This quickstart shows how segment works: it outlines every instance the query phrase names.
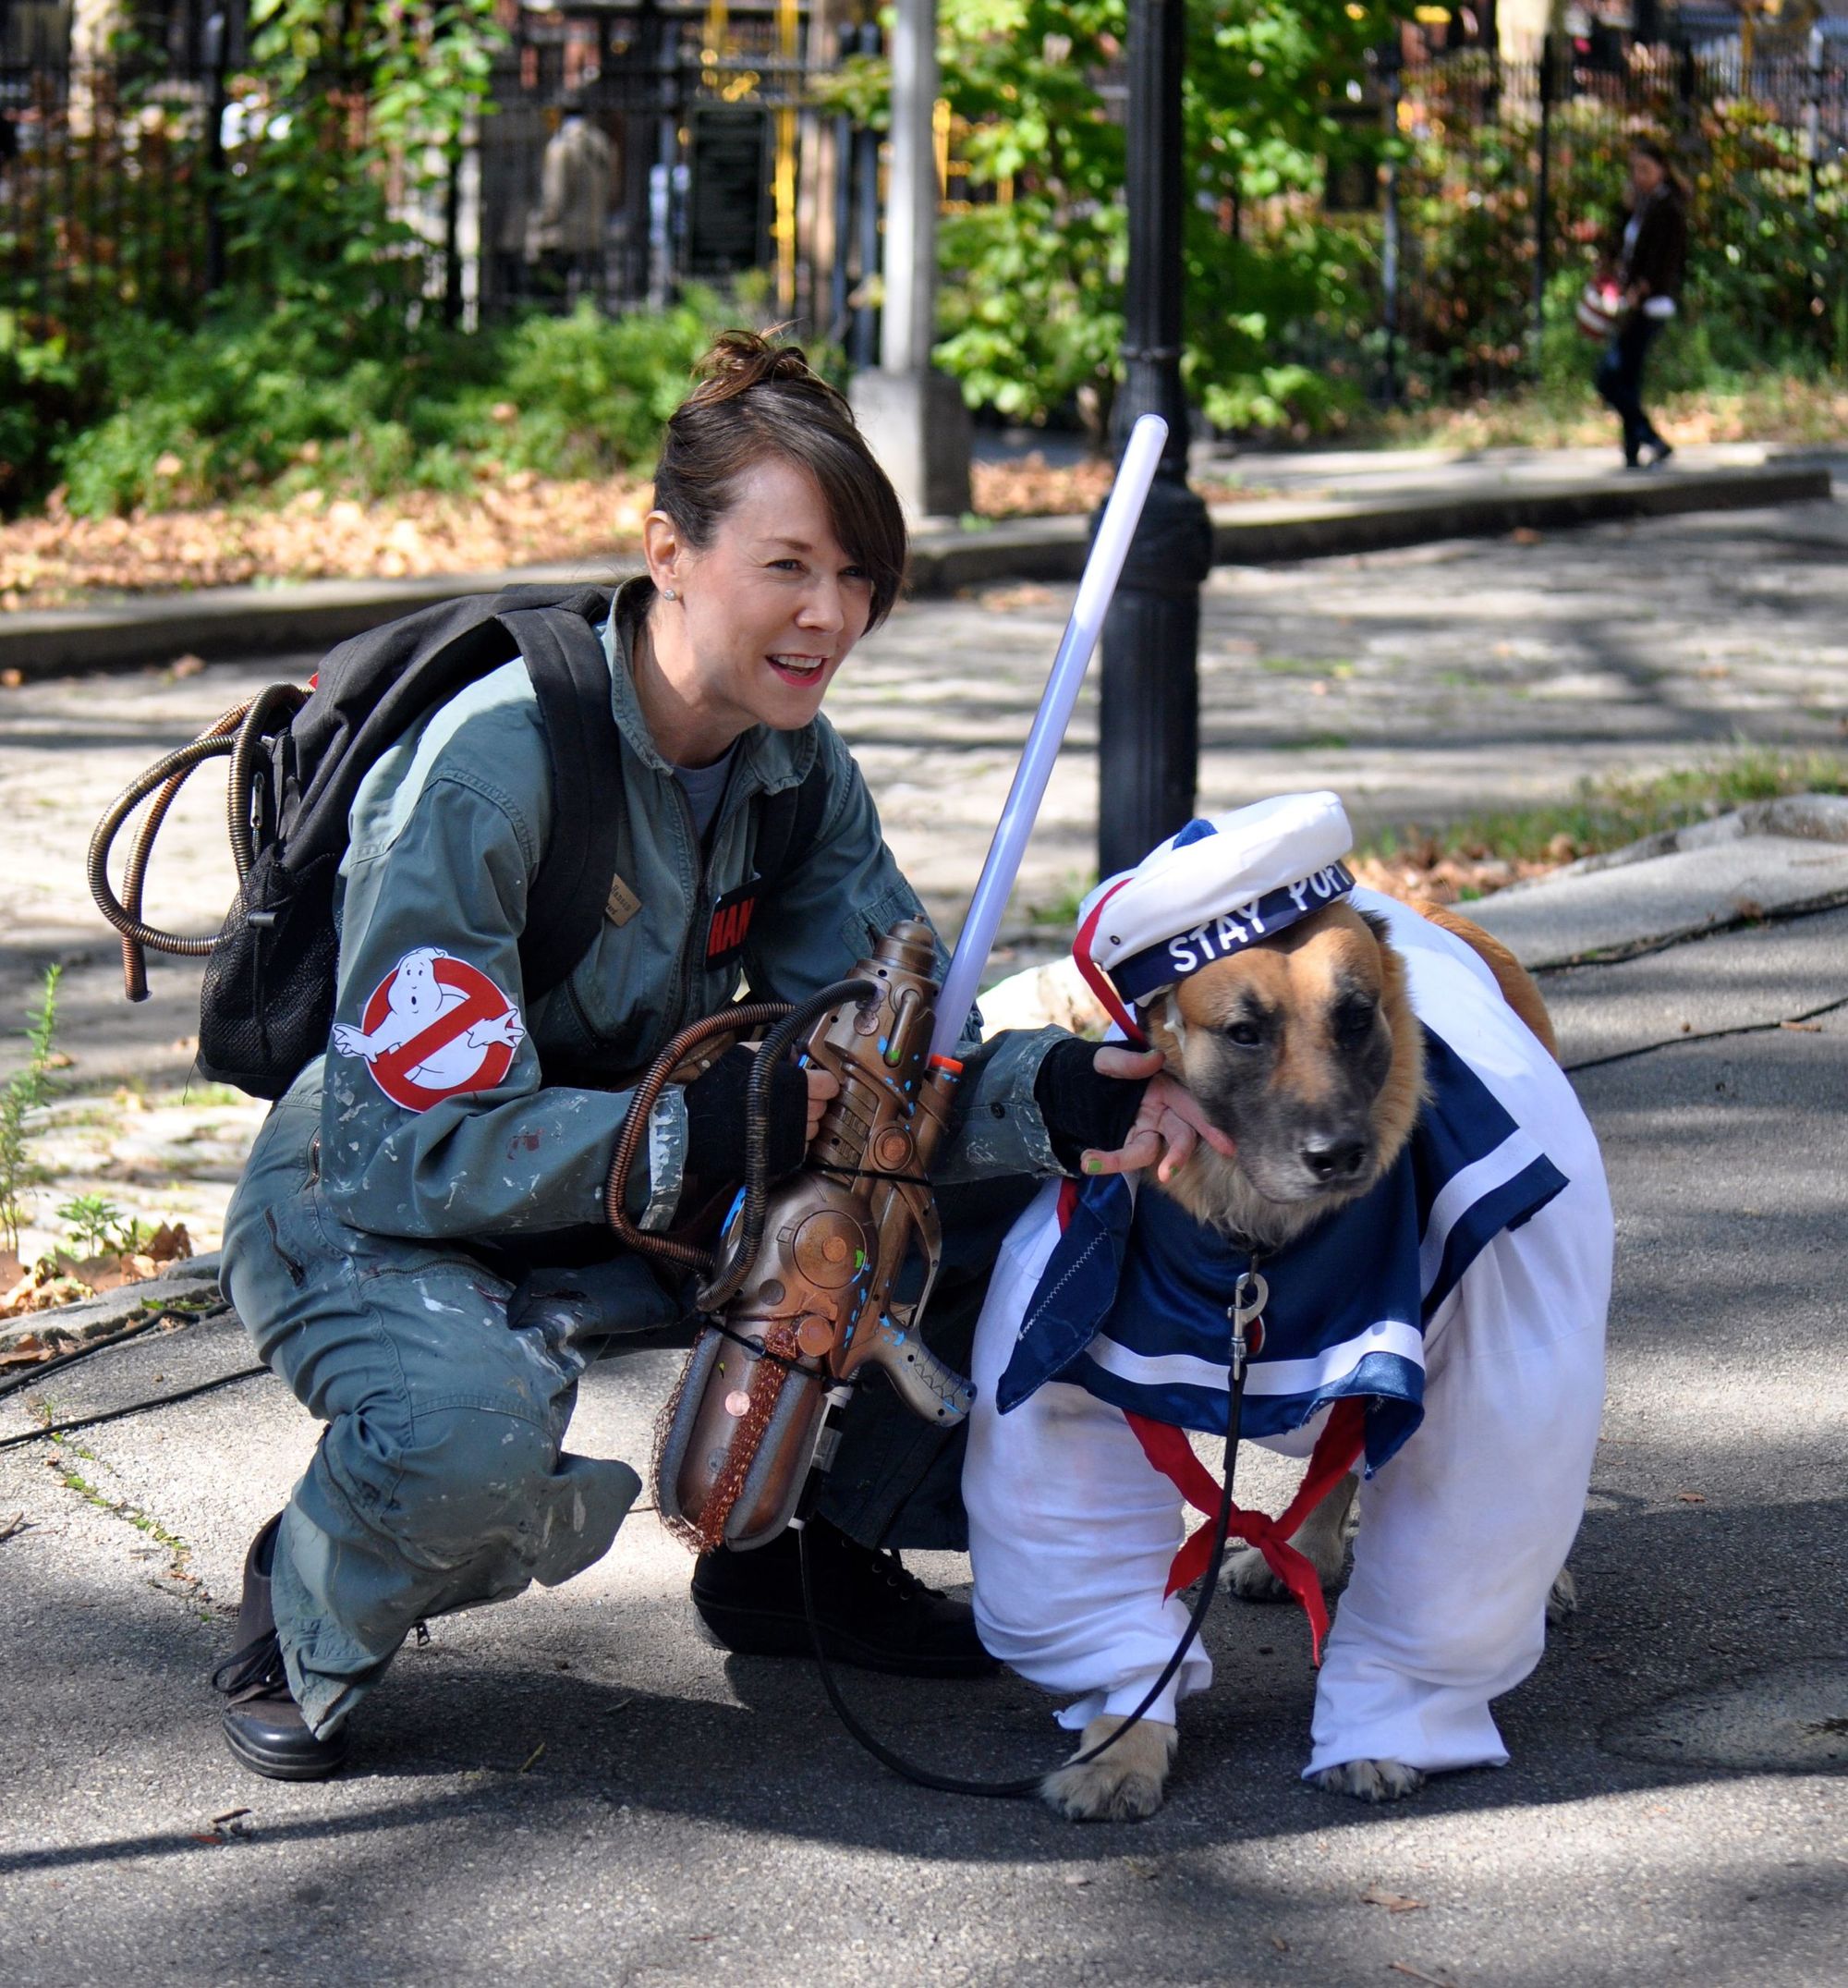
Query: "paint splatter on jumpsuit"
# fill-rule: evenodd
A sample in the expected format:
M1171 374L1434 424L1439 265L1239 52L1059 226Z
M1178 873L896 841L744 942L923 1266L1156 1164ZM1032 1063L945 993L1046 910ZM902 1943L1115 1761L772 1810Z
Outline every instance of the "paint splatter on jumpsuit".
M848 751L824 718L796 733L748 732L702 851L685 798L644 726L626 666L627 593L604 633L625 765L617 889L597 939L563 985L528 1006L517 953L528 888L552 826L545 747L529 677L517 661L464 691L402 739L370 774L355 805L343 884L335 1036L266 1120L226 1218L223 1282L263 1359L327 1427L281 1524L272 1592L291 1689L313 1726L326 1732L359 1701L417 1619L571 1578L604 1555L640 1486L629 1465L562 1451L585 1348L523 1305L548 1263L599 1255L600 1334L670 1326L685 1308L645 1262L610 1250L600 1208L627 1091L598 1087L634 1076L686 1023L722 1008L736 994L737 963L709 970L702 951L712 901L751 877L757 796L798 783L823 755L829 794L814 841L756 910L742 964L759 994L796 1000L845 973L875 932L921 909L881 840L875 809ZM942 1353L965 1360L986 1265L1033 1182L1058 1170L1032 1092L1039 1064L1055 1033L1003 1035L974 1055L941 1182L982 1183L967 1254L973 1298ZM877 1389L857 1403L824 1510L853 1534L903 1544L961 1545L962 1517L942 1441ZM490 986L519 1020L478 1051L454 1036L419 1073L366 1055L412 953L435 954L452 980ZM632 1212L652 1226L675 1220L687 1136L682 1092L668 1092L629 1185Z

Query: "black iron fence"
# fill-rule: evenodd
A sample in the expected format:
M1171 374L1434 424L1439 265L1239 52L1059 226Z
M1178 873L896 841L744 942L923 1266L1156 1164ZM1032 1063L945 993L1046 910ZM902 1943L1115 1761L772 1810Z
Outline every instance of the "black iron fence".
M1384 395L1470 393L1505 385L1547 368L1549 341L1569 340L1572 302L1621 226L1630 153L1638 138L1661 143L1687 189L1691 248L1686 307L1718 345L1770 357L1777 346L1808 349L1848 368L1848 49L1816 37L1808 45L1742 60L1737 43L1709 48L1550 43L1531 61L1511 61L1488 51L1466 51L1374 75L1372 101L1398 141L1371 213L1352 218L1378 270L1374 322L1323 328L1331 358L1367 374Z
M530 305L563 309L588 296L612 311L663 299L687 280L723 282L760 270L770 301L811 319L831 314L833 279L833 202L816 228L818 114L805 105L809 61L778 18L733 14L717 45L699 13L602 9L586 40L583 21L533 19L495 64L489 105L455 144L418 147L372 169L402 236L395 253L415 264L409 287L437 308L475 320ZM310 78L293 100L233 61L180 66L167 58L75 67L41 61L0 67L0 306L37 334L80 341L101 312L133 309L183 321L225 277L243 191L254 177L300 169L299 151L285 165L286 141L311 98L322 142L361 152L367 138L365 92L327 76Z

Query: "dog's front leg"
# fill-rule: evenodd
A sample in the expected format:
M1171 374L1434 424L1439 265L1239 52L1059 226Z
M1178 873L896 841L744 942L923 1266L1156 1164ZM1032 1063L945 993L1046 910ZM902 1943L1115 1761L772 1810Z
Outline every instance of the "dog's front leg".
M1358 1487L1358 1474L1349 1473L1307 1515L1289 1542L1308 1559L1324 1589L1331 1586L1341 1574L1346 1553L1347 1523ZM1227 1554L1225 1574L1230 1590L1243 1599L1266 1602L1290 1599L1289 1592L1256 1548L1241 1547Z
M1074 1821L1144 1821L1161 1807L1167 1775L1177 1751L1178 1737L1175 1725L1145 1718L1095 1761L1081 1764L1068 1763L1050 1773L1041 1783L1041 1796L1054 1811ZM1091 1719L1085 1726L1076 1752L1082 1757L1125 1724L1122 1715L1106 1714Z

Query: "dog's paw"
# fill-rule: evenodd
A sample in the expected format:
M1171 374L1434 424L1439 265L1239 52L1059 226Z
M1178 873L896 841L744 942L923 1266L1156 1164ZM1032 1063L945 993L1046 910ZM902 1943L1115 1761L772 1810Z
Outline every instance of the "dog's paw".
M1562 1568L1552 1583L1546 1604L1546 1618L1550 1625L1558 1626L1578 1612L1580 1604L1574 1578L1569 1566Z
M1051 1772L1040 1784L1041 1796L1054 1811L1071 1820L1125 1822L1144 1820L1161 1807L1166 1775L1177 1750L1178 1737L1175 1726L1145 1718L1094 1762L1066 1765ZM1082 1757L1125 1723L1119 1715L1103 1715L1088 1722L1076 1752Z
M1222 1578L1229 1592L1243 1600L1264 1603L1291 1600L1290 1592L1271 1569L1257 1548L1240 1547L1229 1551L1224 1557Z
M1344 1762L1308 1776L1312 1785L1323 1792L1344 1794L1369 1803L1380 1803L1401 1799L1416 1791L1424 1785L1424 1773L1395 1761L1362 1759Z

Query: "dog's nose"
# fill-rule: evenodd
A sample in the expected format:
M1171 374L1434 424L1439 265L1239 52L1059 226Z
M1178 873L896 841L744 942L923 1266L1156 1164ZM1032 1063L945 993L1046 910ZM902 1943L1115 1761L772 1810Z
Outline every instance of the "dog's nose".
M1359 1172L1366 1155L1366 1141L1358 1138L1349 1137L1308 1143L1302 1150L1303 1161L1318 1180L1326 1183L1336 1183L1353 1178Z

